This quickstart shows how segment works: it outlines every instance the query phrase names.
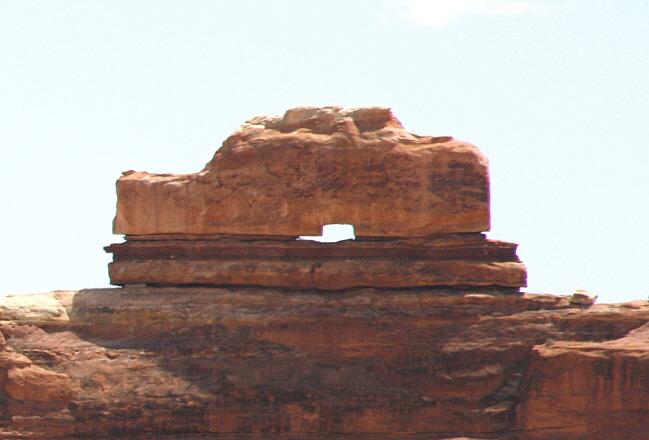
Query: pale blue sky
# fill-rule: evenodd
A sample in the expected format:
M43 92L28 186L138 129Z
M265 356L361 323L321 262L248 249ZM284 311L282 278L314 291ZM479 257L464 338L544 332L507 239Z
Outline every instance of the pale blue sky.
M3 237L0 294L107 286L107 256L101 248L122 238L110 235L115 202L114 182L123 170L182 173L199 171L230 132L251 115L280 113L296 104L389 105L407 129L418 134L450 135L479 146L491 162L493 228L488 237L520 243L519 253L529 270L529 291L568 294L579 287L599 294L601 303L647 298L649 193L646 176L649 172L649 2L645 0L396 0L80 1L0 0L0 140L2 163L0 203Z

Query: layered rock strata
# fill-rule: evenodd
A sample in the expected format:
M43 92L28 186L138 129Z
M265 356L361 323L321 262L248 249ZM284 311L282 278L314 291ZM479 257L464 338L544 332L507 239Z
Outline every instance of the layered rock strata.
M455 289L352 289L342 292L245 287L213 288L139 288L76 290L0 299L0 438L265 439L269 438L430 439L581 439L636 440L649 438L647 378L649 373L649 305L644 301L615 305L571 306L570 296L519 294L500 288L478 288L461 292Z
M165 439L440 439L565 440L580 439L637 440L649 438L649 304L643 300L620 305L593 305L596 295L578 290L572 297L520 293L526 274L512 243L489 240L481 233L489 229L487 161L474 146L449 139L408 134L386 108L300 107L281 116L252 118L230 137L201 173L180 176L127 172L118 182L118 208L114 232L126 235L126 242L109 246L111 281L123 288L65 291L0 299L0 437L51 439L96 438ZM315 235L327 223L354 224L358 239L334 244L296 240L299 235Z
M126 235L126 242L105 248L115 256L109 270L113 285L145 284L150 286L247 285L334 290L356 287L394 288L448 286L487 286L520 287L526 284L526 271L511 243L487 240L481 232L489 230L489 179L486 159L475 146L446 137L417 136L405 130L387 107L340 108L332 107L300 107L288 110L283 116L253 117L232 134L200 173L183 175L158 175L128 171L117 181L118 201L114 232ZM299 241L298 236L319 234L324 225L334 223L353 224L357 240L334 244Z
M517 288L525 285L526 269L516 255L516 244L488 240L481 234L456 234L417 240L410 239L378 241L351 240L336 243L290 240L255 240L230 237L173 237L127 236L127 243L109 245L106 250L113 253L114 261L110 265L110 277L114 284L181 285L256 285L260 286L336 290L354 287L372 287L395 288L431 286L504 286Z

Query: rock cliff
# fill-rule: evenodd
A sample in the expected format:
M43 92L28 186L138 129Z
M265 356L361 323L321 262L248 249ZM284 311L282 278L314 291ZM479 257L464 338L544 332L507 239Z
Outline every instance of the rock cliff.
M343 438L356 439L649 439L649 304L643 300L619 305L593 305L594 295L582 290L571 296L520 293L527 274L513 243L489 240L489 182L486 158L473 146L444 137L418 136L407 132L387 108L298 107L280 116L253 117L231 136L201 173L182 175L157 175L128 171L119 179L115 232L126 235L126 241L106 248L114 256L108 272L116 288L61 291L0 299L0 438L85 438L182 439ZM347 223L356 226L356 239L333 244L297 240L300 235L315 235L327 223Z
M644 301L615 305L572 306L568 296L515 294L505 289L352 289L334 292L247 287L171 288L136 287L55 292L0 300L2 343L0 347L0 438L274 438L405 438L440 439L460 437L479 439L649 439L647 378L649 373L649 305Z

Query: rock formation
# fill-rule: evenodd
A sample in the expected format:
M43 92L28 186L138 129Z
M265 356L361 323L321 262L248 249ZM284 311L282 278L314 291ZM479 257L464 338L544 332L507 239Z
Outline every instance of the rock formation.
M406 237L486 231L489 227L487 160L474 146L445 137L416 136L404 130L388 108L370 107L343 109L336 107L300 107L288 110L284 116L251 118L231 135L201 172L187 175L156 175L129 171L117 182L118 204L114 227L115 234L136 235L175 234L186 235L222 234L287 236L318 235L325 224L353 224L357 235L363 237Z
M124 287L48 293L0 298L0 438L276 439L581 439L634 440L649 439L649 305L645 300L618 305L595 305L595 294L580 290L571 296L520 293L526 277L514 244L485 239L489 216L487 162L475 147L446 138L421 137L405 132L387 109L323 107L290 109L284 116L253 118L232 136L201 173L181 176L128 173L118 181L118 209L114 231L126 234L126 242L109 246L111 282ZM313 234L330 221L354 224L358 239L331 244L296 240L298 235Z
M253 117L232 134L200 173L184 175L156 175L130 171L117 181L118 203L113 232L126 235L126 242L106 248L115 255L110 268L111 283L118 285L140 284L177 286L198 285L247 285L338 290L353 287L500 286L517 288L525 285L526 269L516 256L514 244L488 240L480 233L489 229L489 185L487 160L475 146L446 137L417 136L406 131L388 108L297 107L280 116ZM357 240L337 244L297 241L297 236L318 235L324 225L333 223L354 224Z
M113 289L89 289L0 299L1 332L4 338L0 347L0 438L64 438L265 439L269 438L430 439L581 439L636 440L649 438L649 392L649 303L642 301L618 305L594 305L584 309L570 305L570 296L502 293L501 288L451 289L350 289L334 292L253 287L193 288L133 287Z

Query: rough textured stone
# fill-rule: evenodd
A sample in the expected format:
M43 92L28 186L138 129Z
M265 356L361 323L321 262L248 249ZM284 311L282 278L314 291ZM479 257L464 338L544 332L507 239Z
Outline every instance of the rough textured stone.
M117 182L118 200L114 229L115 234L238 234L291 236L319 235L323 225L337 223L354 225L357 236L426 236L436 234L485 231L489 229L489 182L486 158L472 145L445 137L417 136L406 131L386 107L342 108L332 107L300 107L288 110L283 116L263 116L250 119L228 138L200 173L183 175L126 172Z
M126 234L126 242L105 248L115 256L109 270L112 285L143 284L153 286L222 285L244 285L335 290L357 287L399 288L445 286L484 286L525 287L527 271L516 255L514 244L488 240L479 232L489 230L489 182L486 158L472 145L444 137L417 136L406 131L387 107L310 107L290 108L284 115L252 117L230 136L203 170L196 174L180 175L127 172L117 181L118 201L114 232ZM307 243L294 240L299 236L318 235L325 224L353 224L357 240L343 243Z
M18 326L12 322L4 322L0 327L0 396L0 437L4 439L17 438L32 438L45 439L68 438L73 434L75 420L70 414L69 406L75 398L77 390L72 384L70 377L65 373L54 371L47 365L39 366L22 353L24 349L18 339L13 340L8 345L4 337L10 328L16 330L15 335L25 336L34 332L37 328L25 323ZM23 309L29 309L30 313L22 316L32 323L32 316L43 317L42 323L46 323L48 317L55 326L63 322L60 318L49 313L50 305L25 296ZM15 304L21 297L16 295L11 302ZM46 349L42 354L49 354Z
M58 321L63 322L67 322L67 313L53 293L40 293L42 294L20 295L10 295L4 298L0 305L0 320L19 320L23 322L30 322L36 324L45 322L50 324Z
M65 324L58 317L34 327L31 316L48 316L37 309L44 304L25 298L25 313L0 324L0 375L0 437L5 438L213 438L264 439L268 438L431 439L647 439L649 352L649 306L645 303L570 307L571 296L517 294L514 289L484 288L461 291L452 289L352 289L342 292L242 287L218 288L155 288L151 287L54 292L50 295L67 311Z
M649 439L649 426L647 422L649 411L649 325L645 324L622 338L604 342L566 341L536 346L532 355L525 384L521 391L521 401L518 412L519 426L527 432L526 438L534 440L575 439L590 439L594 438L628 440Z
M578 289L574 291L571 299L571 303L576 304L589 306L595 303L598 297L598 295L586 290Z
M72 394L69 376L32 365L24 368L13 368L8 371L7 376L5 389L8 397L17 401L39 403L47 402L49 407L61 409L67 406L71 399ZM33 385L38 383L41 384L38 388Z
M354 439L648 439L646 420L649 415L649 303L639 300L620 305L593 305L594 295L579 290L572 297L519 293L527 275L512 243L489 240L481 232L489 227L487 162L474 147L448 138L419 137L406 132L386 107L342 109L341 107L295 107L283 115L254 117L231 136L201 173L181 176L129 172L119 180L116 232L126 233L126 242L109 246L111 281L125 288L64 291L0 299L0 438L263 439L345 438ZM358 239L335 244L298 241L296 235L315 235L325 223L352 223Z
M134 284L163 285L245 285L336 290L354 287L370 287L393 288L436 286L493 286L520 287L526 284L526 269L517 257L515 244L488 240L481 234L455 234L424 239L370 241L352 240L336 243L288 240L254 240L229 237L193 239L189 237L128 237L127 242L105 248L114 255L114 261L109 265L111 282L120 285Z

